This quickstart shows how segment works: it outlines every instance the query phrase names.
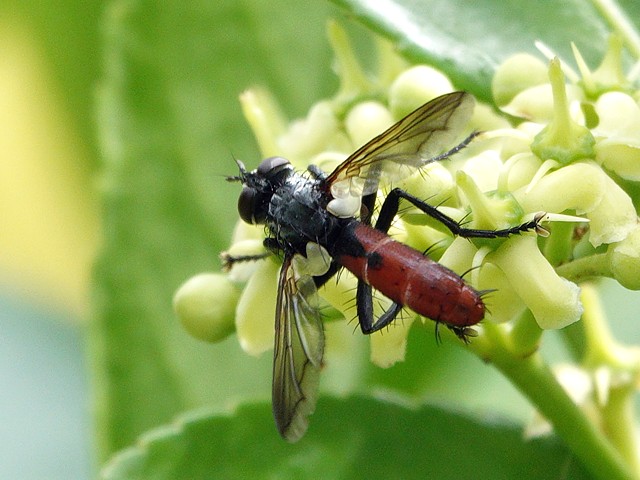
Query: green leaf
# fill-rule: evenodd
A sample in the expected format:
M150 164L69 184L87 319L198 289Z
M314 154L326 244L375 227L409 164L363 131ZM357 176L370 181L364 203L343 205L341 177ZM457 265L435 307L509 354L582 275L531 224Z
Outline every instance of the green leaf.
M606 47L606 40L612 28L590 0L542 0L533 2L528 0L484 0L469 2L462 0L432 0L428 1L396 0L389 2L377 2L366 0L332 0L370 28L393 40L400 52L414 62L424 62L438 67L449 74L457 88L469 91L487 102L491 99L490 83L493 72L499 63L515 52L529 52L540 55L533 42L541 40L563 59L575 65L569 44L573 41L593 68L599 62ZM623 2L629 20L640 26L640 4L631 0Z
M559 477L577 479L589 478L567 450L552 437L527 441L517 426L492 419L481 420L434 407L425 407L415 410L369 398L355 397L342 400L327 398L321 399L307 436L297 444L288 444L275 433L269 404L244 405L227 414L204 412L182 416L171 425L147 433L131 448L117 454L102 471L102 480L145 479L264 478L329 479L334 478L403 479L517 478L521 480Z
M180 411L206 404L222 403L235 396L252 398L268 396L271 373L269 354L255 361L241 352L235 338L214 346L193 339L181 328L171 309L172 294L183 281L199 272L220 270L218 254L228 243L237 216L236 205L238 189L223 178L237 173L234 154L253 165L259 161L253 138L242 117L237 94L256 82L270 87L291 113L302 113L314 99L326 93L334 79L328 67L330 56L324 34L326 9L289 0L265 3L224 0L215 2L113 1L105 16L105 77L100 89L98 118L105 163L101 179L104 202L104 246L95 270L95 313L89 335L100 453L104 456L132 442L137 435L170 419ZM290 15L305 22L281 21Z

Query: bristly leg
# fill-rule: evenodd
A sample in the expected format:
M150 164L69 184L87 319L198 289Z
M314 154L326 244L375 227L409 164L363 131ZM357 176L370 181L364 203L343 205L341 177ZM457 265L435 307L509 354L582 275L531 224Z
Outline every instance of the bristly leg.
M222 262L222 267L225 272L232 268L235 263L247 262L256 261L262 260L272 255L272 253L266 251L261 253L252 255L241 255L235 256L231 255L227 252L223 252L219 255Z
M379 224L382 217L384 223L382 226L388 230L392 220L398 212L400 199L404 199L408 201L421 211L438 221L448 228L454 235L466 238L503 238L529 231L534 231L540 235L548 235L548 231L540 225L546 214L542 213L537 214L534 219L517 226L498 230L474 229L462 227L458 222L427 203L399 188L395 188L389 193L384 202L380 211L378 222Z

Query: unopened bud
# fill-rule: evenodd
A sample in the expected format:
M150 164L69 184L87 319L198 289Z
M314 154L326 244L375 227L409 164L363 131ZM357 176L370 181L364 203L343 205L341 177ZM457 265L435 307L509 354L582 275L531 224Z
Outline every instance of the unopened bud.
M196 338L210 342L217 342L222 340L234 331L235 308L239 297L239 292L227 276L220 274L204 273L195 276L186 281L176 292L173 299L173 308L185 329Z

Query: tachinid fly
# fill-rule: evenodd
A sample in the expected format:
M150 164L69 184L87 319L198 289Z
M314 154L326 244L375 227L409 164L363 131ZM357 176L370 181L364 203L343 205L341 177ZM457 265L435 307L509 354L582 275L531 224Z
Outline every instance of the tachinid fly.
M276 312L272 402L277 431L288 441L296 441L304 435L308 425L308 416L315 408L324 344L323 326L319 312L313 301L316 291L343 267L358 277L356 300L359 323L363 333L370 334L390 324L405 307L446 326L465 342L475 333L471 327L484 319L485 307L480 294L455 273L416 250L392 239L387 233L403 199L442 223L457 236L490 238L503 237L537 228L541 217L513 228L495 231L464 228L429 204L399 188L392 189L382 204L374 226L370 223L378 188L405 177L429 163L447 158L466 146L475 134L448 150L469 121L475 103L472 96L464 92L453 92L439 97L423 105L357 150L328 175L312 165L306 176L296 172L285 158L275 157L264 159L255 171L247 171L239 161L240 175L227 178L244 184L238 203L239 214L246 223L266 225L265 255L245 257L224 257L227 266L240 261L254 260L274 253L284 258L279 278ZM330 257L326 270L316 273L299 273L293 265L295 255L306 256L308 243L320 245ZM394 302L378 319L373 316L372 287Z

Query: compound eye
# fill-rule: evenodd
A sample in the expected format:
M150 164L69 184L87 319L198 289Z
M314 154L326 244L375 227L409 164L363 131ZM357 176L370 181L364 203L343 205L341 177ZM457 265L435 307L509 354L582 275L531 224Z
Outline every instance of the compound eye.
M256 220L255 215L257 192L255 189L245 186L244 186L240 194L238 201L238 211L242 220L249 224L253 224L257 223Z
M289 168L290 162L286 159L282 157L270 157L263 160L260 164L257 169L257 173L262 176L273 175L277 173L281 170L285 168Z

